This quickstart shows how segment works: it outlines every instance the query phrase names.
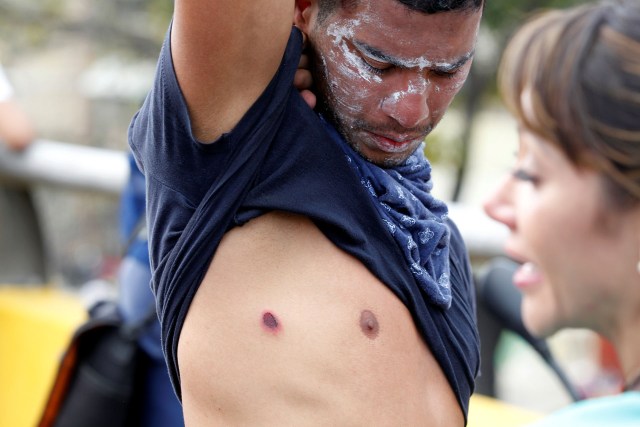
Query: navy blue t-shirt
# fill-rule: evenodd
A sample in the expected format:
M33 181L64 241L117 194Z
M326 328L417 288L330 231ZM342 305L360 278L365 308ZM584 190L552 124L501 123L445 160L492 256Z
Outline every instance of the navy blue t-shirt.
M410 311L419 330L444 372L465 414L479 366L479 341L475 320L475 304L471 271L464 244L457 229L451 222L450 277L453 300L448 311L432 306L415 281L402 254L378 214L372 200L347 162L340 148L327 133L317 114L308 107L292 84L301 51L302 40L299 31L294 28L278 72L260 97L231 132L223 135L214 144L202 144L193 138L187 107L177 82L172 63L168 33L160 55L155 83L140 111L134 116L129 132L130 144L147 182L147 208L150 251L153 274L152 286L156 296L162 331L163 347L176 393L180 395L177 349L179 335L189 307L221 239L228 230L266 212L278 210L305 215L338 247L357 258L398 296Z

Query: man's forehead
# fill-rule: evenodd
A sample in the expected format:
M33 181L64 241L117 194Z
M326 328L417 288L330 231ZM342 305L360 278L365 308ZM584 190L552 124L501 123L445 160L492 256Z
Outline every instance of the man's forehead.
M327 31L337 44L347 41L362 55L375 60L403 68L436 68L442 71L458 69L471 60L475 53L475 36L466 43L448 43L448 38L441 38L438 42L427 36L428 42L424 43L418 38L410 38L402 39L398 37L386 37L381 35L387 33L377 28L370 32L371 23L367 22L362 18L337 21L328 26Z
M410 9L397 0L380 0L374 1L362 0L355 9L342 9L335 17L333 31L340 38L345 37L369 47L368 51L375 52L407 62L411 62L427 60L432 63L466 61L473 56L477 34L482 13L480 8L476 13L472 10L443 12L428 14Z

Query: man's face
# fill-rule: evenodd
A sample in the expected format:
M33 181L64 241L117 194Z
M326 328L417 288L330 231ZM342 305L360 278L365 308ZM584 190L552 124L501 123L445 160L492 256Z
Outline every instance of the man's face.
M469 72L481 16L481 10L445 12L429 15L410 10L396 0L362 0L354 8L346 9L338 8L321 22L315 21L309 32L309 40L315 51L314 77L319 91L321 102L342 135L363 157L379 165L389 166L401 163L414 152L440 120L453 98L461 88Z

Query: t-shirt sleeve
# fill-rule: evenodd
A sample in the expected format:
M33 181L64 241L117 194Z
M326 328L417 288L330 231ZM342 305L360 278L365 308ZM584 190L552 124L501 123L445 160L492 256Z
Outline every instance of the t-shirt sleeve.
M133 118L129 130L129 144L135 157L136 163L145 176L146 184L148 228L152 268L156 268L174 246L204 195L218 176L223 172L229 145L227 134L222 136L213 144L202 144L193 137L188 109L176 77L171 54L170 37L171 28L168 29L159 57L154 83L141 108Z
M187 197L192 205L197 204L209 185L216 177L224 163L223 157L228 150L228 136L223 134L218 141L208 144L201 144L193 136L187 105L177 80L172 60L169 29L166 35L159 57L154 84L138 113L134 116L129 131L129 141L139 167L147 178L153 179L157 185L161 185Z

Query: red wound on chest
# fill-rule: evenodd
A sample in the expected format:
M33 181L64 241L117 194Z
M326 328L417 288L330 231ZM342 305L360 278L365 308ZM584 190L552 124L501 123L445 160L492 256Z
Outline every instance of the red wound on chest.
M280 329L280 325L278 320L272 313L267 311L263 313L262 319L262 323L265 328L269 331L272 332L276 332Z

